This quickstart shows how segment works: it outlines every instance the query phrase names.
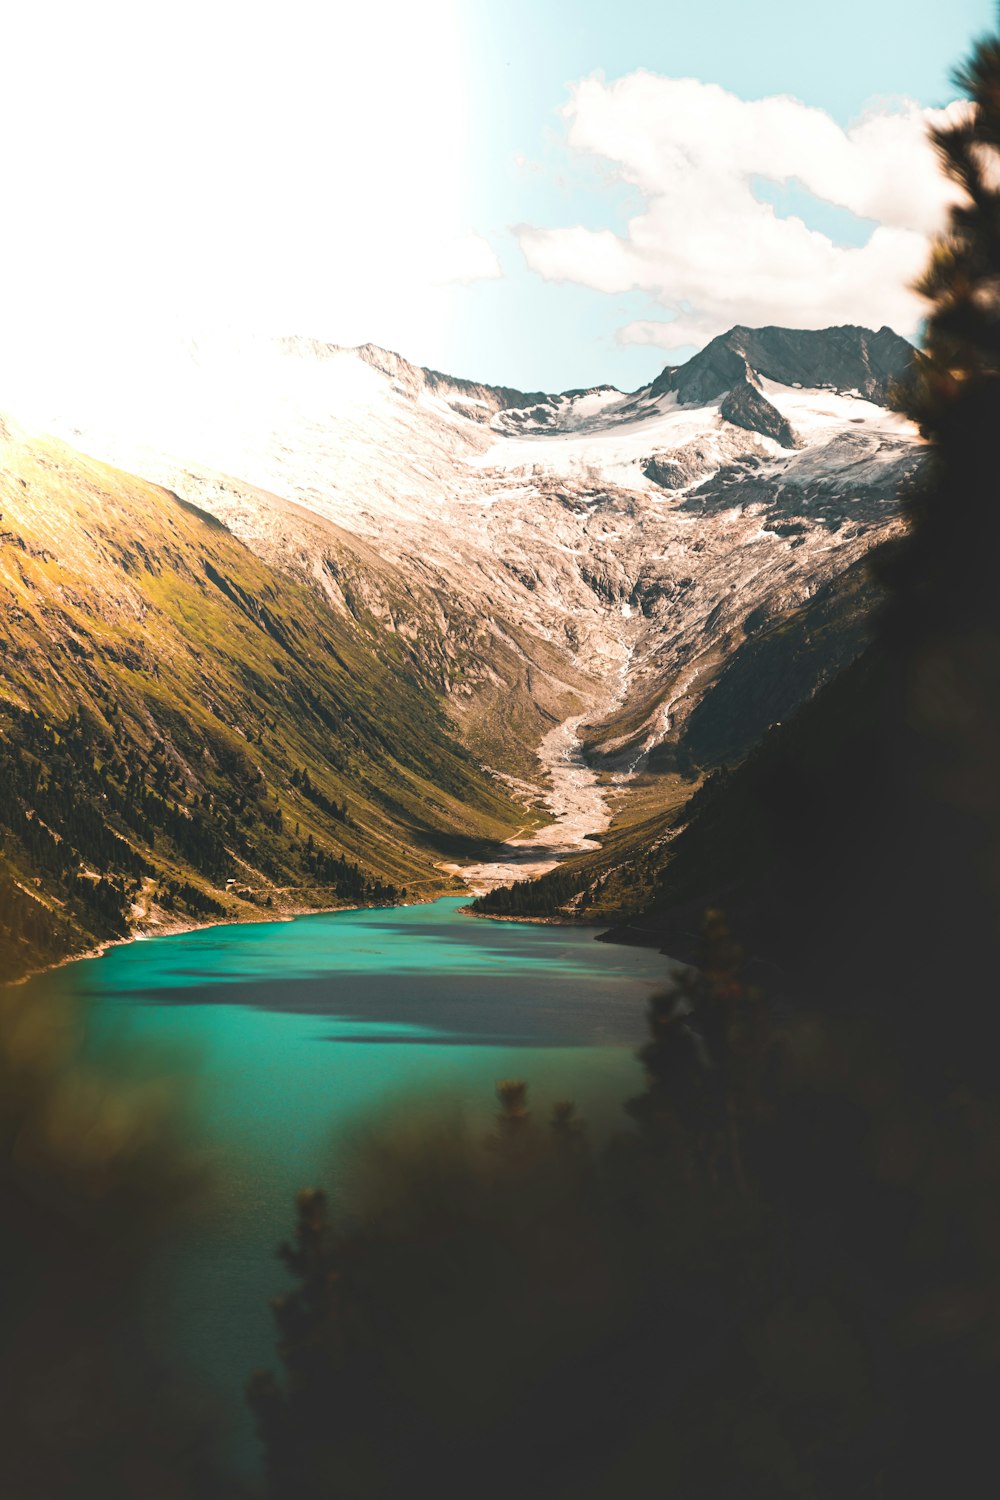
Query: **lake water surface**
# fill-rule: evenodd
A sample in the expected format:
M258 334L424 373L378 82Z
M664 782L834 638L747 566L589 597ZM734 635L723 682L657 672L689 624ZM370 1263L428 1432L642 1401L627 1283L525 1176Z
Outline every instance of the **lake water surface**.
M598 1131L625 1123L619 1107L642 1083L634 1051L643 1039L646 1002L669 975L669 961L652 951L595 943L593 929L478 920L458 914L464 899L445 899L429 905L316 915L285 923L224 926L128 944L59 971L54 983L90 1000L90 1044L98 1051L108 1036L186 1050L196 1082L195 1113L200 1146L217 1170L220 1206L195 1238L170 1247L158 1278L174 1349L231 1408L235 1446L246 1459L254 1450L241 1392L252 1368L275 1364L269 1299L288 1284L274 1250L292 1228L294 1193L304 1185L322 1185L336 1198L339 1164L356 1133L388 1110L432 1097L489 1126L496 1079L514 1076L528 1080L531 1099L541 1111L556 1098L572 1097Z

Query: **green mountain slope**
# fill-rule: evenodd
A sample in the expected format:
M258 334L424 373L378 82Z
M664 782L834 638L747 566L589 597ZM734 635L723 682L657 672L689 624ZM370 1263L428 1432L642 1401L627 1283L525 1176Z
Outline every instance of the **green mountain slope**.
M88 459L51 440L27 439L1 428L0 456L0 974L9 975L144 925L219 917L431 895L449 887L435 867L446 852L505 835L524 813L456 740L437 697L415 676L411 658L388 639L378 657L352 617L333 613L318 595L256 557L220 523L165 491Z

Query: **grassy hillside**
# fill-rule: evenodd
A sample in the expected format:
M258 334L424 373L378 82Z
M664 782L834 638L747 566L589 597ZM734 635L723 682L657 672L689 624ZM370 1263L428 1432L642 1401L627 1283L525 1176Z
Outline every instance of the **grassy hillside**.
M502 622L473 594L471 600L435 573L421 556L421 542L412 536L406 567L392 560L378 542L347 530L308 508L238 479L199 467L175 471L176 491L219 520L272 568L316 592L393 672L413 675L441 698L463 744L492 767L523 781L536 782L539 768L534 749L553 723L585 709L601 692L599 680L571 659L560 643L509 617Z
M258 559L221 524L162 490L106 467L50 440L27 439L3 428L0 455L0 971L7 975L155 922L210 918L430 895L448 888L435 863L462 842L473 848L523 822L523 813L457 742L438 699L403 661L396 667L376 657L352 618L332 613L315 593Z

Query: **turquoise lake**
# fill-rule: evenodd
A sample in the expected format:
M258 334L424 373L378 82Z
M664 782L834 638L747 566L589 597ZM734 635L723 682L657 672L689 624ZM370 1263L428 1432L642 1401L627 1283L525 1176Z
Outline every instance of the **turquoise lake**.
M489 1127L496 1079L514 1076L528 1081L530 1102L542 1113L557 1098L572 1097L597 1134L626 1123L619 1106L642 1085L635 1050L643 1041L646 1001L668 978L671 963L656 952L594 942L594 929L479 920L458 913L467 897L418 906L316 915L282 923L225 926L129 944L59 970L54 984L89 1000L89 1044L98 1053L108 1036L182 1056L193 1077L197 1145L212 1164L219 1187L211 1222L165 1252L156 1287L173 1347L229 1412L234 1451L250 1464L255 1447L242 1403L242 1387L253 1368L276 1365L269 1299L287 1285L275 1248L291 1231L295 1190L308 1185L326 1186L336 1203L338 1170L359 1130L390 1111L433 1100Z

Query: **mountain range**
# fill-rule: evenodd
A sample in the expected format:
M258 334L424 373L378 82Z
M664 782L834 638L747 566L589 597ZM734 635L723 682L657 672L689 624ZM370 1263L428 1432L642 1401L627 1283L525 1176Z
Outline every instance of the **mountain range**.
M909 373L915 351L891 331L735 329L640 389L529 393L452 378L370 345L350 350L302 339L190 346L185 400L153 404L130 435L63 417L50 425L74 445L3 429L0 583L5 659L0 717L8 749L0 792L0 909L10 969L162 922L441 894L469 864L505 868L495 844L542 869L615 820L605 840L671 815L712 767L741 758L763 732L858 654L871 595L863 560L898 524L896 492L922 461L917 431L890 407L891 386Z

